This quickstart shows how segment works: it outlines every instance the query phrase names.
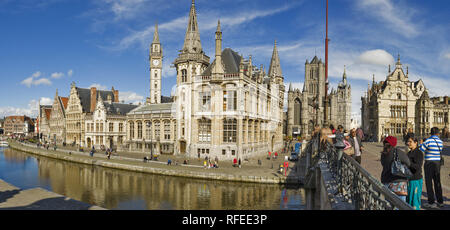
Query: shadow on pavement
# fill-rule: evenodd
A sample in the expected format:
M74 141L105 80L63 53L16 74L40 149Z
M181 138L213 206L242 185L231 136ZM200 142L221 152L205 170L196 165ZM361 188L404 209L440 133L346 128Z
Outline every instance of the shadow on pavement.
M20 206L8 208L0 208L0 210L87 210L94 206L93 205L87 204L77 201L65 198L66 197L59 197L55 198L49 198L40 200L29 205L24 206Z
M16 190L12 190L0 192L0 203L2 203L9 199L10 198L14 197L16 194L20 193L21 190L19 189L14 189Z

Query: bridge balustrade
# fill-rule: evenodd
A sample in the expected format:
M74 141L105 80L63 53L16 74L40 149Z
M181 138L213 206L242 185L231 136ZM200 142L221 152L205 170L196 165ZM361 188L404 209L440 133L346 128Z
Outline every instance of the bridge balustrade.
M320 137L315 137L309 141L303 154L306 159L306 178L311 177L320 162L327 164L338 186L338 195L342 196L344 202L352 203L356 210L414 210L411 206L402 200L368 172L350 156L344 154L342 149L338 149L328 141L320 142Z

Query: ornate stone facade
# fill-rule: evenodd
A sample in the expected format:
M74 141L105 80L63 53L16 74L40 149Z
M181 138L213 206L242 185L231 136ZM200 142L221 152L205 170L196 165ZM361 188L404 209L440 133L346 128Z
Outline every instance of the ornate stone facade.
M50 131L50 139L58 144L62 144L62 143L66 142L66 117L65 112L67 108L68 104L68 97L62 97L58 95L58 91L56 91L56 92L52 106L51 110L49 123Z
M328 115L327 122L337 128L338 125L343 125L345 129L350 129L351 125L351 87L348 83L345 68L342 80L335 91L333 88L328 96L328 101L325 101L325 64L316 55L310 62L306 59L305 68L305 79L302 92L300 89L293 89L291 84L289 87L288 94L288 106L286 116L286 136L294 136L309 137L313 130L315 125L321 126L325 124L324 117L325 106L328 106Z
M402 137L406 129L412 128L416 135L423 136L428 135L432 127L448 128L449 120L449 112L448 97L430 98L423 82L421 79L415 82L410 81L408 77L409 74L408 67L405 74L399 56L395 68L392 72L389 65L389 72L385 81L377 83L373 80L372 86L369 85L366 95L361 98L362 102L362 126L365 133L373 134L379 141L383 135L390 135Z
M85 128L85 124L87 115L91 115L94 111L97 104L97 99L100 95L104 101L111 101L118 102L119 98L119 92L113 88L111 91L106 91L98 90L94 87L89 89L79 88L74 85L76 84L72 82L70 94L68 102L68 107L66 111L66 128L67 144L76 144L82 147L86 147Z
M253 65L251 55L247 60L229 48L222 50L222 33L219 21L216 32L216 40L215 59L210 65L210 59L202 50L195 9L195 4L193 0L190 12L188 26L183 47L174 63L177 73L177 84L172 100L167 103L155 104L153 97L164 99L153 91L147 104L143 105L129 113L127 120L129 129L127 135L130 150L150 152L153 148L157 153L179 154L194 157L206 157L224 159L241 158L242 160L258 154L266 154L270 151L279 151L282 147L282 126L284 85L276 43L268 75L263 68L258 68ZM161 64L151 63L151 68L160 71ZM155 58L151 51L150 60ZM151 46L161 43L155 43L155 38ZM155 29L155 37L159 37ZM158 80L160 75L155 75Z
M137 107L137 105L118 103L111 100L103 101L102 97L99 94L97 101L96 107L92 114L86 115L85 126L85 142L87 147L90 148L94 145L97 150L102 146L106 148L121 149L126 142L127 128L126 114Z
M39 136L37 137L42 141L50 141L50 115L52 110L52 106L44 105L39 105L39 112L37 120L37 125L36 132L37 130Z

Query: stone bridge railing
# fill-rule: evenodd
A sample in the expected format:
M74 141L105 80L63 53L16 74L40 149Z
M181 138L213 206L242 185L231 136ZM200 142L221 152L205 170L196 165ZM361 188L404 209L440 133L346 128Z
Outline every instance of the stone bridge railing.
M345 154L328 141L320 143L318 138L313 138L307 145L303 153L306 161L305 173L306 177L305 184L308 187L314 187L315 193L322 194L315 197L322 197L321 203L324 203L323 199L327 199L329 209L344 209L367 210L414 210L411 206L402 200L363 168L351 157ZM317 181L322 179L322 183Z

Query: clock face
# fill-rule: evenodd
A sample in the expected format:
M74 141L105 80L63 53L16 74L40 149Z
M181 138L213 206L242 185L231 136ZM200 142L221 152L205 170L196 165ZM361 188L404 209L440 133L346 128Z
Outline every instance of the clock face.
M159 60L153 60L153 64L156 65L158 65L159 64Z

